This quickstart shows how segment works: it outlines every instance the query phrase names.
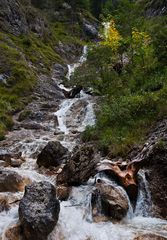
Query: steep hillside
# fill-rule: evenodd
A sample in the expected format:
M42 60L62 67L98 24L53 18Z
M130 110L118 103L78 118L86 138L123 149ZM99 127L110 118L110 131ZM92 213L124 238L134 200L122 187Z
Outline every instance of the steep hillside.
M96 93L104 97L100 105L100 109L97 115L97 123L96 127L88 128L83 137L83 141L96 140L100 148L104 153L114 157L126 155L135 145L144 141L147 134L157 121L167 117L166 103L167 99L167 68L166 64L167 60L166 56L167 48L167 18L165 13L166 5L166 1L130 1L123 0L119 1L106 1L102 8L103 14L102 19L108 22L103 30L105 34L104 38L98 46L93 46L88 56L88 61L74 74L73 81L93 88Z
M69 4L63 1L56 1L48 0L49 1L22 0L12 1L2 0L0 2L0 53L1 51L0 60L0 139L2 139L6 130L12 127L12 114L23 108L24 104L31 100L31 96L30 93L36 84L41 74L50 75L52 70L55 63L66 63L74 60L81 50L84 41L97 36L97 22L80 4L74 8Z

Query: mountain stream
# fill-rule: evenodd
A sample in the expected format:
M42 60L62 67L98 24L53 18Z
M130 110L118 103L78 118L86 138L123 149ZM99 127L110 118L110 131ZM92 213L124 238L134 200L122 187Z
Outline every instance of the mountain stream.
M91 200L91 196L94 186L94 179L90 179L86 185L72 188L72 191L68 200L61 202L61 208L58 223L53 232L49 235L48 240L129 240L133 240L136 235L143 233L154 233L167 238L167 221L151 217L151 207L152 203L148 184L146 179L144 170L140 170L139 175L140 182L139 187L139 192L135 210L133 211L130 201L125 191L121 186L116 186L125 194L128 199L129 205L129 210L125 219L118 223L112 223L111 221L99 222L97 223L92 221ZM95 125L95 115L93 107L94 107L95 101L94 97L87 94L81 91L80 96L72 99L61 99L58 111L48 113L52 116L48 120L40 124L49 128L44 131L39 131L21 128L8 133L7 138L13 140L12 144L9 146L9 150L21 151L23 157L27 160L18 168L7 167L6 170L16 172L23 176L29 177L33 181L40 181L45 180L55 184L55 179L54 175L48 176L43 169L43 172L39 171L36 165L36 152L38 152L46 145L48 141L54 140L58 140L71 151L78 142L78 134L84 131L87 125ZM14 205L8 212L4 211L0 213L0 235L2 235L2 240L4 240L4 233L7 228L18 221L18 205ZM69 80L75 69L81 65L86 59L87 51L87 47L84 47L82 56L77 63L68 65L68 70L67 77ZM20 193L0 193L0 194L12 195L12 197L22 198L23 193L19 192ZM57 116L58 124L55 135L55 129L53 125L54 119ZM111 181L110 184L115 184L115 183L101 175L99 177L106 181ZM67 90L63 85L59 82L59 88Z

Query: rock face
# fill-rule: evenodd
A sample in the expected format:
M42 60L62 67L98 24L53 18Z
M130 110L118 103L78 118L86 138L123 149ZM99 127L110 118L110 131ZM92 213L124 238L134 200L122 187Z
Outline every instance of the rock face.
M29 183L30 183L30 180L28 178L24 178L22 177L17 173L13 171L1 170L0 173L0 192L11 192L24 191L25 186Z
M60 205L58 200L57 200L54 186L47 182L41 182L39 183L33 183L33 184L26 187L25 193L23 198L20 203L19 208L19 217L22 227L24 238L26 240L46 240L49 234L54 228L58 220L59 213L60 209Z
M98 38L98 25L94 23L93 24L89 22L84 19L83 22L83 29L86 35L87 35L92 38Z
M68 150L64 147L60 144L62 143L55 141L57 142L50 141L45 147L42 151L38 156L37 161L37 165L38 163L39 167L43 166L47 168L52 166L56 167L60 165L66 158L68 153Z
M134 240L166 240L167 238L166 237L158 236L160 235L150 234L145 234L141 235L135 238Z
M60 184L76 185L80 185L81 183L85 183L95 172L95 167L97 163L97 158L95 161L95 151L92 145L82 145L81 147L77 147L74 149L70 159L64 167L62 171L58 176L57 179L57 183Z
M93 214L95 218L99 213L99 209L100 210L102 214L103 212L105 216L110 217L115 220L120 220L124 217L125 217L129 208L128 201L127 199L119 189L114 186L110 185L109 185L101 180L99 180L96 184L96 188L92 195L92 202ZM99 207L99 203L100 201L100 205Z
M167 179L167 142L163 141L162 142L156 145L153 149L148 158L150 163L150 168L149 166L150 171L148 175L148 179L152 198L153 203L155 207L154 206L156 214L156 215L164 218L167 219L167 207L166 203L167 197L167 191L166 187Z
M0 10L1 8L0 18L4 20L2 21L0 21L0 28L3 28L1 29L6 30L13 34L18 35L24 33L26 33L28 29L28 27L26 19L21 7L20 2L16 0L6 1L8 0L1 0L0 3Z
M147 175L147 181L149 182L149 186L151 194L151 196L153 204L153 210L156 217L164 218L167 219L167 207L166 203L167 195L167 190L166 186L167 180L167 120L164 120L157 124L157 125L151 133L147 141L142 150L135 158L137 159L136 162L139 160L139 164L141 162L143 166L149 169L149 173Z
M44 31L48 31L48 27L46 21L40 15L37 10L31 6L30 0L9 0L11 1L5 0L1 0L0 3L0 7L1 11L0 16L0 29L6 31L15 35L26 34L30 30L41 36L46 32Z

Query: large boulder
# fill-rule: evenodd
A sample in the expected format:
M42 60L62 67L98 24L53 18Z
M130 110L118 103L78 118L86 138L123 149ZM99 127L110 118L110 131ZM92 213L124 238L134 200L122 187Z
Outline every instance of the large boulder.
M128 201L127 197L125 195L120 189L113 185L109 184L102 180L98 180L96 184L96 188L92 194L92 201L91 199L92 204L93 216L95 219L97 218L99 214L103 214L108 217L114 220L120 220L125 217L127 213L129 208Z
M59 201L57 200L54 186L48 182L41 182L39 183L33 183L33 184L26 187L24 196L20 203L19 208L19 217L22 227L24 238L26 240L46 240L48 235L51 233L57 223L59 215L60 207Z
M47 168L51 167L52 166L56 167L63 163L63 162L67 157L68 153L68 149L61 145L61 143L57 141L50 141L44 148L38 156L37 159L37 163L39 167L43 166Z
M1 170L0 173L0 192L15 192L19 191L23 192L26 185L30 183L30 179L20 176L19 174L13 171L5 170Z
M76 147L73 151L70 159L64 167L62 171L58 174L57 179L57 183L59 184L78 185L79 185L88 181L89 178L94 175L95 171L96 163L97 165L98 158L95 159L95 150L93 146L91 145L81 145L80 147Z

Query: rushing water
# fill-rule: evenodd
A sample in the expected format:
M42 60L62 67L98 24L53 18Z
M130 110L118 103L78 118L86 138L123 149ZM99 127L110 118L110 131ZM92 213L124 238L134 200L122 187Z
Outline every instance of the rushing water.
M167 237L167 229L166 231L167 222L160 219L152 218L150 214L151 210L151 197L149 193L149 187L145 177L145 171L139 171L139 183L140 181L139 192L136 207L134 212L127 194L124 189L109 179L105 176L98 176L108 183L118 188L121 193L125 195L129 204L129 210L125 219L121 223L113 224L111 221L95 223L92 218L91 199L92 192L94 188L94 178L88 181L87 185L77 187L73 187L70 197L67 201L61 202L61 209L58 224L48 238L50 240L129 240L133 240L136 234L148 232L160 234ZM95 124L94 103L94 98L81 91L80 97L72 99L64 99L60 104L59 110L53 113L53 118L57 115L58 123L57 135L53 134L55 130L52 126L48 131L41 132L23 129L9 133L10 138L14 138L18 133L22 136L20 141L16 140L12 148L19 149L22 153L26 160L20 168L12 169L20 174L20 175L28 177L33 181L40 181L45 180L53 183L56 181L54 176L49 177L39 172L36 163L35 153L39 151L51 140L60 140L62 144L70 150L77 144L77 133L84 131L86 126ZM15 223L18 219L18 206L14 206L7 212L0 212L0 235L4 234L5 230L10 224ZM67 77L69 80L75 69L81 65L86 59L87 51L87 47L84 47L82 56L77 63L68 65L68 72ZM62 89L69 90L61 84L58 86ZM10 171L11 168L5 168Z

